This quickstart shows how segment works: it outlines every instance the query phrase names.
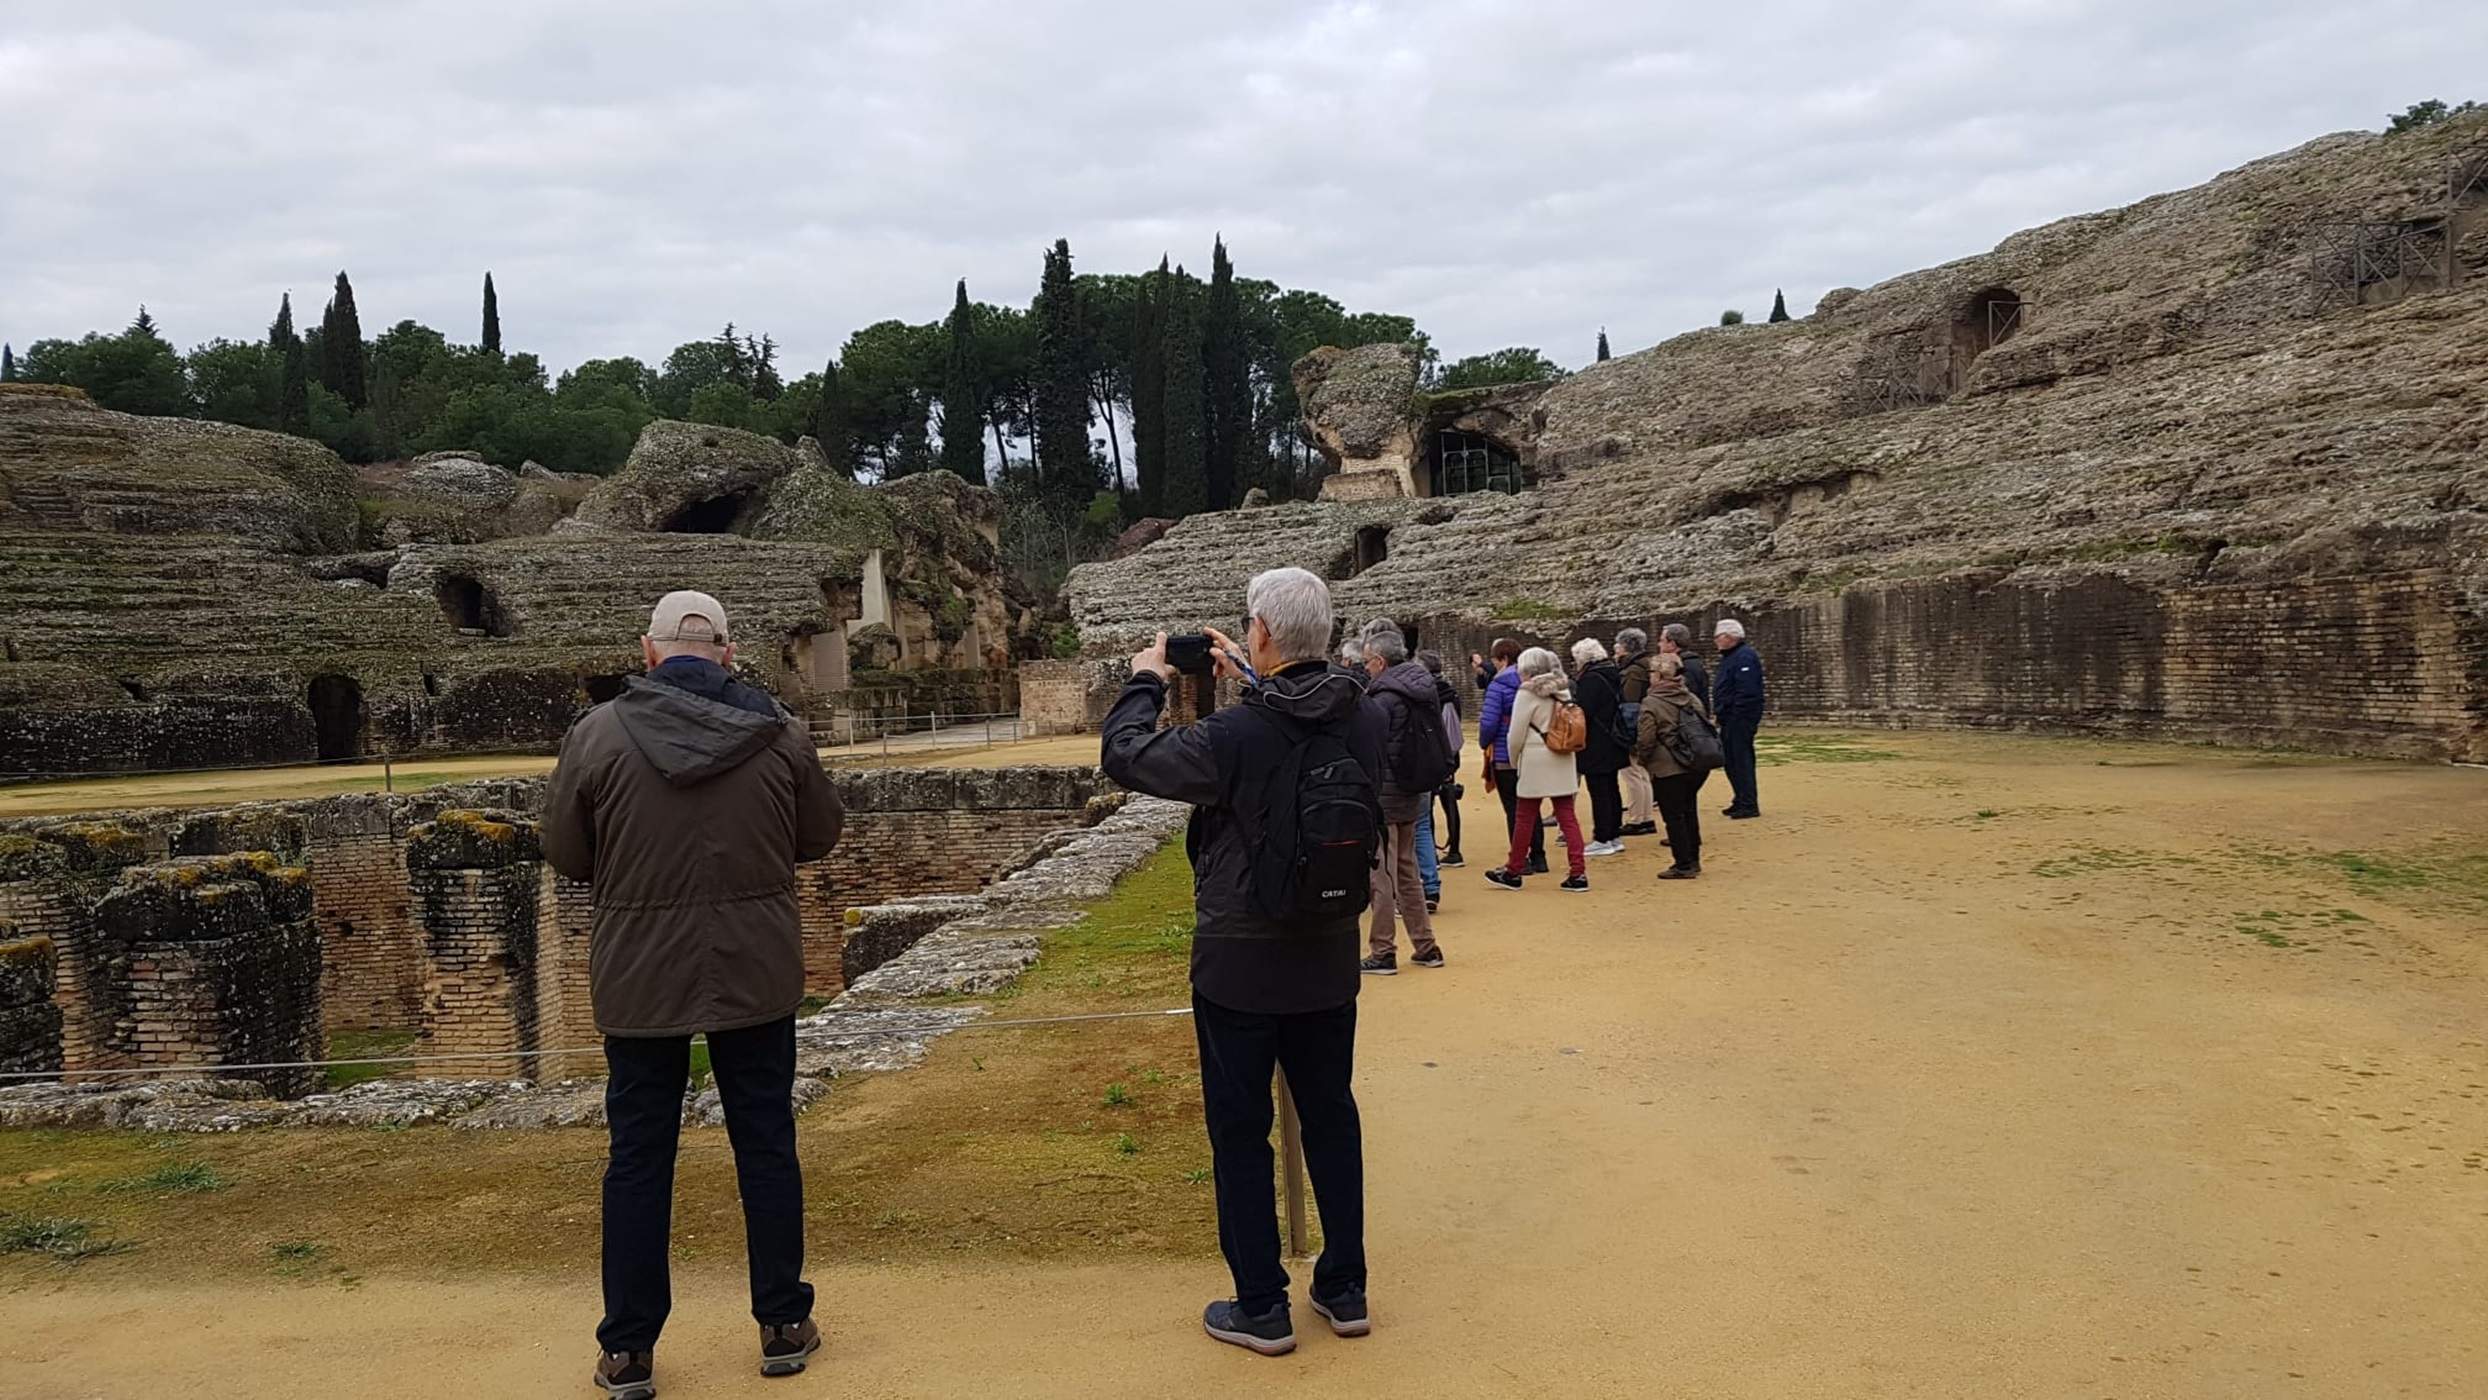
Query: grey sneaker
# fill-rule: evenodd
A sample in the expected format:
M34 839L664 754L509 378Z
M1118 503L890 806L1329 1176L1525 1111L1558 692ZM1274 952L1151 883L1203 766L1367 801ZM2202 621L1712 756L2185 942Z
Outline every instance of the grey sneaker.
M1215 1339L1246 1348L1264 1356L1279 1356L1294 1351L1296 1343L1288 1307L1283 1301L1259 1316L1248 1315L1235 1301L1223 1300L1208 1304L1203 1317L1205 1332Z
M1327 1321L1336 1335L1343 1337L1363 1337L1371 1332L1371 1321L1363 1288L1350 1288L1328 1301L1317 1295L1309 1295L1312 1309Z
M1429 949L1413 952L1410 960L1412 965L1420 968L1439 969L1446 965L1442 949L1437 945Z
M804 1371L810 1356L821 1348L822 1338L815 1322L808 1319L794 1324L761 1327L761 1375L768 1377L793 1375Z
M1395 951L1368 956L1360 962L1360 972L1366 975L1393 976L1398 971Z
M652 1400L656 1393L652 1373L652 1351L601 1352L592 1380L614 1400Z

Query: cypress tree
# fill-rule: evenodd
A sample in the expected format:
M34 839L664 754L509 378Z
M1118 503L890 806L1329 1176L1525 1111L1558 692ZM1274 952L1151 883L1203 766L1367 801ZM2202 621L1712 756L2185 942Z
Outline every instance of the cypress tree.
M948 324L949 340L941 398L942 436L939 466L973 483L983 484L986 479L982 431L984 394L978 381L972 309L965 283L961 278Z
M290 292L281 297L280 312L269 331L269 348L278 368L274 420L278 430L298 433L307 429L307 392L309 375L304 342L296 332L290 305Z
M12 382L15 378L15 365L13 346L0 342L0 382Z
M502 336L497 304L497 297L492 276L489 271L485 274L483 287L482 326L481 349L490 354L499 354L502 350Z
M1234 506L1249 483L1245 449L1251 433L1252 404L1249 380L1249 355L1232 265L1221 237L1214 241L1213 269L1202 330L1205 404L1205 481L1210 509L1226 509Z
M1089 358L1086 329L1067 240L1059 240L1048 253L1034 311L1037 338L1034 395L1034 410L1038 480L1042 489L1064 501L1082 501L1093 495L1098 485L1089 442Z
M1171 274L1163 256L1159 268L1142 275L1136 298L1132 385L1134 456L1139 512L1144 516L1164 515L1165 483L1165 406L1167 371L1164 334L1166 307Z
M841 381L837 362L833 359L826 363L822 376L821 391L808 430L819 444L830 468L851 480L855 474L854 437L851 413Z
M1786 308L1783 292L1775 288L1774 304L1766 320L1773 323L1789 321L1791 318Z
M368 403L368 376L365 344L362 338L352 289L346 273L341 270L337 276L333 296L323 314L319 377L322 384L341 399L350 411L361 411Z
M1161 338L1164 369L1162 512L1177 519L1209 508L1205 437L1207 390L1203 353L1202 299L1197 283L1179 266L1165 284Z
M1610 359L1610 348L1606 332L1602 327L1598 334L1596 349L1596 360L1601 363Z

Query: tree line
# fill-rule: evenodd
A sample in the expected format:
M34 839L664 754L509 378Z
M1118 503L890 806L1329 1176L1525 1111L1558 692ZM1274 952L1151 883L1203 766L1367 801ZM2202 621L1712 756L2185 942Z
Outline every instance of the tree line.
M1431 389L1560 376L1565 371L1534 349L1519 346L1442 365L1411 317L1349 310L1329 295L1239 276L1222 238L1213 242L1206 281L1169 257L1142 274L1076 273L1067 240L1044 251L1036 293L1026 306L978 301L958 282L948 316L921 324L891 319L857 329L822 368L786 379L775 340L727 325L715 335L681 344L654 365L630 356L590 359L556 376L532 353L505 350L497 287L487 272L472 344L408 318L366 338L350 277L339 271L316 323L300 323L288 292L264 335L176 350L144 307L123 331L0 348L0 377L79 386L107 409L199 418L308 436L358 464L463 449L503 464L600 473L618 466L646 423L661 416L746 429L787 441L813 436L834 468L859 479L888 479L938 467L1069 516L1175 516L1232 506L1257 487L1276 500L1311 495L1326 467L1297 433L1292 364L1314 348L1398 341L1421 347Z

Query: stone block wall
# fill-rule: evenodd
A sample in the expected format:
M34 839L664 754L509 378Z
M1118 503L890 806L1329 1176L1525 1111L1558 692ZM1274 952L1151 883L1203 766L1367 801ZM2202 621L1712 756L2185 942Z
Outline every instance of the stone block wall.
M121 1068L133 1063L126 942L98 925L94 904L117 871L144 857L143 844L127 829L110 822L78 821L58 823L42 837L16 833L0 835L0 921L12 926L18 939L34 939L52 951L51 998L58 1015L58 1057L64 1073Z
M131 868L96 906L93 922L101 935L126 951L129 1062L136 1067L243 1065L319 1060L326 1042L320 1016L321 940L310 918L312 896L308 873L263 853L177 860ZM311 1092L322 1080L316 1068L237 1071L285 1097Z
M595 1024L589 979L593 915L592 886L560 876L547 864L540 871L537 982L536 994L539 1030L549 1049L589 1049L591 1053L547 1058L539 1062L537 1077L547 1081L603 1072L602 1057L592 1052L602 1041Z
M48 938L20 936L13 926L0 922L0 1073L52 1073L62 1069L61 1008L53 1002L55 986L55 949Z
M504 813L450 810L408 832L404 857L423 932L423 996L415 1053L470 1055L478 1058L415 1067L418 1074L438 1078L527 1078L538 1072L538 1064L526 1054L544 1047L539 955L546 881L533 824Z
M1096 732L1111 705L1117 682L1106 674L1107 664L1092 660L1028 661L1019 666L1020 710L1023 733L1038 736Z

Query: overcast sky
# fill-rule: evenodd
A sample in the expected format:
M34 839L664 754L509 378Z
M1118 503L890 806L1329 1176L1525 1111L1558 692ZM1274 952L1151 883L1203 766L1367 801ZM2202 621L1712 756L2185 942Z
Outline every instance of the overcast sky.
M0 335L14 343L122 325L143 300L175 344L262 334L283 289L315 320L336 269L349 269L367 334L409 316L473 341L481 274L494 271L508 343L562 368L592 355L660 356L728 320L778 337L791 375L816 365L860 324L940 316L958 276L982 299L1026 303L1050 240L1067 236L1082 271L1137 271L1165 251L1201 270L1222 230L1242 272L1416 318L1448 357L1524 343L1577 367L1603 324L1622 353L1741 309L1759 318L1779 285L1799 315L1822 293L1986 249L2015 229L2173 188L2332 130L2371 127L2418 98L2488 98L2488 7L2473 0L1957 0L1944 4L1523 0L1382 4L885 0L882 4L401 0L386 5L0 0Z

